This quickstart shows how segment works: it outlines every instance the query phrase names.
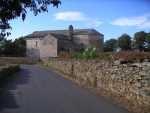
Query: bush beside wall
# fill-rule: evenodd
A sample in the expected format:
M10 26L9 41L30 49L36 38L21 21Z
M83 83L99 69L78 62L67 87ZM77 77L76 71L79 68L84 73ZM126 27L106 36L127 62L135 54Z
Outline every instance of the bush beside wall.
M16 65L12 64L14 65L10 65L2 66L0 68L0 82L3 82L3 80L8 78L12 76L12 75L20 70L20 69L19 65Z
M139 113L150 113L150 63L144 63L130 64L116 65L112 63L104 61L88 60L69 60L53 59L48 61L44 61L44 65L54 68L64 73L69 77L76 81L78 83L85 86L101 91L101 89L107 92L108 95L115 95L117 98L117 100L121 100L123 102L127 102L125 103L121 103L123 104L130 110Z

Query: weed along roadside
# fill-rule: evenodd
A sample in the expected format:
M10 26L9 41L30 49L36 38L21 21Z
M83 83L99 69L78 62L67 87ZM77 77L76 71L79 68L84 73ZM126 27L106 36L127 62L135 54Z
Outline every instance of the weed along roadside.
M5 80L6 80L12 77L13 77L14 74L20 70L20 65L24 64L33 65L31 64L36 64L37 62L37 60L31 59L24 57L0 57L0 83L3 82L4 84Z
M145 63L125 64L116 64L105 61L93 60L87 60L67 59L60 59L59 58L55 59L43 60L43 65L47 67L52 68L57 70L68 78L83 86L88 87L92 90L100 92L106 94L103 96L110 97L113 99L122 106L126 107L128 110L137 113L149 113L150 109L150 92L149 87L150 87L149 83L150 67L150 63Z
M10 77L14 74L20 70L20 65L25 64L31 65L34 64L38 63L37 62L37 60L27 58L23 57L0 57L0 81L3 81L3 79L6 79Z
M14 74L20 70L20 66L17 64L12 64L10 65L0 66L0 83L3 83L13 76Z

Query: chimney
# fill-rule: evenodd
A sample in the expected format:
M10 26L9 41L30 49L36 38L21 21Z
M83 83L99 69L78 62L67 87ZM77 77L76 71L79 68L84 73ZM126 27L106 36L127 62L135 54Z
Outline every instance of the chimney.
M72 42L73 40L74 29L72 25L69 25L69 38Z

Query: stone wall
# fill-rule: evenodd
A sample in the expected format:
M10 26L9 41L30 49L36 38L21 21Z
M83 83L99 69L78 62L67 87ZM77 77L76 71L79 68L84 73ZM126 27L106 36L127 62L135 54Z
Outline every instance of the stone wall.
M84 48L91 47L91 46L94 47L92 46L96 47L96 49L100 52L104 51L103 50L104 36L99 34L88 34L86 35L75 35L74 38L74 42L78 44L83 44L84 46Z
M26 56L32 58L40 58L40 52L39 47L40 39L36 38L32 40L33 39L30 39L26 40Z
M27 46L26 56L30 58L37 58L37 59L41 58L39 59L53 57L57 57L57 39L54 37L50 35L48 35L42 38L42 40L39 36L39 38L35 38L31 39L32 38L26 39L26 48Z
M121 100L122 104L128 108L130 110L139 113L150 113L150 63L146 63L128 64L119 65L107 62L92 60L94 61L87 61L67 60L54 59L47 61L43 61L46 66L52 67L58 70L82 85L84 85L100 91L102 89L107 92L106 94L115 96L115 99L117 96L117 100Z
M42 39L40 45L39 49L40 51L40 56L41 60L42 58L57 57L57 45L58 47L57 43L57 39L54 37L50 35L48 35Z

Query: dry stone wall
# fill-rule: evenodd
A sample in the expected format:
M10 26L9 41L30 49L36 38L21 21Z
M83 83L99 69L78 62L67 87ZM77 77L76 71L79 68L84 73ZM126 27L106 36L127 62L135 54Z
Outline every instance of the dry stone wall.
M126 64L120 65L107 62L93 60L87 61L72 60L68 60L52 59L54 60L44 61L44 64L47 66L52 67L66 74L66 75L82 85L84 85L92 88L101 89L105 90L108 93L114 95L119 99L125 100L127 102L126 105L129 109L135 112L142 113L150 113L150 63L146 63Z

